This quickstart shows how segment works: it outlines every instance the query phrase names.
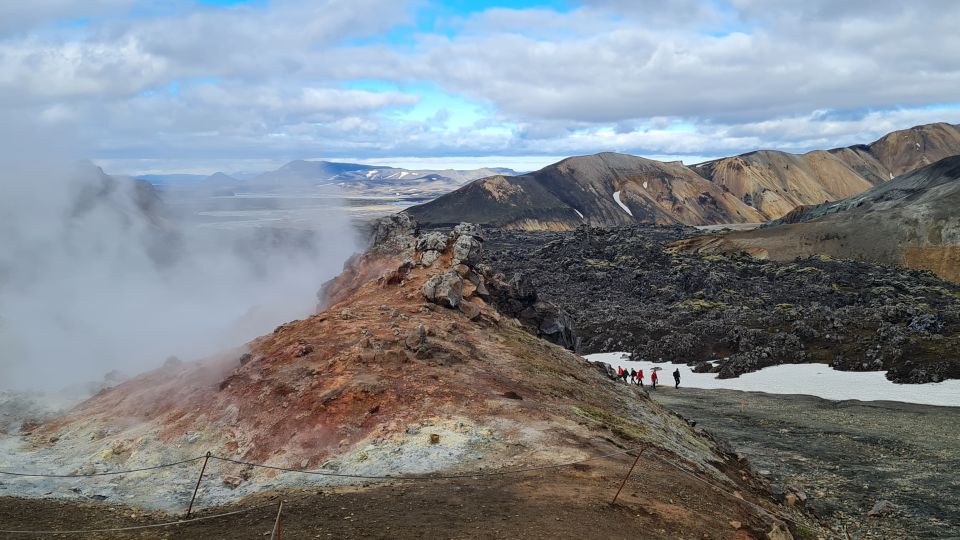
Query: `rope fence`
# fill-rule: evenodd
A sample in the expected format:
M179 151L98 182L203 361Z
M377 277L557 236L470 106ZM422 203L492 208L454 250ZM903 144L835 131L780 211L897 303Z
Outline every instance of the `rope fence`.
M411 481L430 481L457 480L520 475L525 473L568 468L594 461L636 453L636 459L620 486L617 495L626 483L640 458L647 449L660 450L648 444L639 447L593 456L579 460L561 463L510 469L478 471L458 474L386 475L368 475L319 470L297 469L246 461L214 455L210 453L183 460L146 467L114 471L79 474L24 473L0 470L0 474L19 477L64 478L81 478L128 474L174 467L203 460L203 464L185 519L149 524L110 528L63 530L0 530L0 534L41 535L76 535L97 533L120 532L188 525L193 523L242 514L270 507L278 508L273 533L279 536L280 512L283 506L310 497L307 495L293 499L282 499L275 496L269 502L238 510L205 516L191 517L191 512L208 461L213 460L256 468L298 474L368 480ZM793 519L773 510L765 508L700 477L655 453L646 454L729 497L754 508L764 514L795 523ZM616 496L611 504L616 503Z
M115 471L98 472L82 474L58 474L36 473L22 473L0 470L0 475L6 475L20 477L66 478L80 478L119 475L160 469L172 467L198 461L205 458L205 455L170 463L165 463L153 466L131 469Z

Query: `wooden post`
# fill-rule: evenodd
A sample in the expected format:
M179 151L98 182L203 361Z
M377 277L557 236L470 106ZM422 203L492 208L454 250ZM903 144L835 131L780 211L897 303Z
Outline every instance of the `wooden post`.
M191 499L186 516L187 520L191 517L192 509L206 466L208 461L212 454L209 450L205 456L203 464Z
M276 517L275 522L271 535L270 540L280 540L281 528L280 523L281 511L282 513L283 500L281 499L278 505L278 509Z
M641 449L636 458L622 482L613 499L610 505L614 505L618 497L637 464L640 458L648 446Z

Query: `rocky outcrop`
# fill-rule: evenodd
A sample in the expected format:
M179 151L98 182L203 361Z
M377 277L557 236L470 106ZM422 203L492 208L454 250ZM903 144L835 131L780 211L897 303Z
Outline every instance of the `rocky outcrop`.
M581 225L612 227L641 223L702 225L764 222L784 216L798 206L820 204L856 195L893 178L947 157L960 154L960 128L949 124L933 124L894 132L870 144L802 154L763 150L686 167L680 162L667 163L616 153L572 157L528 174L516 176L496 176L480 179L427 203L407 209L406 213L427 226L451 226L464 220L503 229L559 231L572 230Z
M412 246L419 230L418 223L402 212L377 219L370 225L369 248L375 250L385 252L396 252L408 249Z
M482 264L484 235L482 228L475 224L460 223L447 235L437 232L429 232L415 240L416 250L412 257L422 266L436 272L423 284L422 293L426 300L449 309L458 309L471 320L480 317L482 311L478 303L491 303L500 314L516 318L530 333L571 350L576 350L579 342L575 332L572 317L554 304L539 300L535 291L521 273L508 278L492 271L489 266ZM448 267L443 267L443 261L448 261Z

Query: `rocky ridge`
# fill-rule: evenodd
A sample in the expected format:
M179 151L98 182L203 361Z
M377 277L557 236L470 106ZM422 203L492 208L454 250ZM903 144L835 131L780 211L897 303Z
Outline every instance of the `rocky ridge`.
M468 472L480 467L509 468L574 460L649 443L654 454L678 462L697 477L765 505L764 484L752 475L749 465L712 437L653 403L642 390L614 384L573 352L535 337L541 335L569 346L574 337L563 312L524 288L523 281L506 279L484 266L486 235L477 226L462 224L448 234L418 233L415 223L396 217L378 226L379 244L349 262L342 275L323 287L323 310L308 319L286 323L240 350L201 362L172 364L107 389L65 414L15 438L0 438L2 468L95 472L156 465L212 452L229 458L284 467L366 475ZM108 477L100 484L52 485L45 480L23 479L4 486L22 495L115 500L155 508L182 508L192 491L196 471L161 470L154 473ZM218 504L269 489L347 482L339 478L298 476L217 461L199 495L203 505ZM782 521L735 503L719 513L682 513L700 530L727 530L732 515L745 537L791 538ZM664 511L692 503L672 500L670 488L642 489Z

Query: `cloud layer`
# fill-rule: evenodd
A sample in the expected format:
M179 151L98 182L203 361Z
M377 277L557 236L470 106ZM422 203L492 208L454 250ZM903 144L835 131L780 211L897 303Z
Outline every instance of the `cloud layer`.
M741 0L664 2L605 0L558 3L557 7L460 9L440 3L387 0L241 2L226 8L188 2L49 0L0 6L0 114L17 114L75 131L91 144L92 157L120 164L150 161L155 167L175 169L188 163L325 157L357 158L560 155L610 150L659 155L719 155L766 147L796 150L868 141L887 131L930 121L960 122L960 32L960 3L936 0L907 3L891 1L810 2Z

